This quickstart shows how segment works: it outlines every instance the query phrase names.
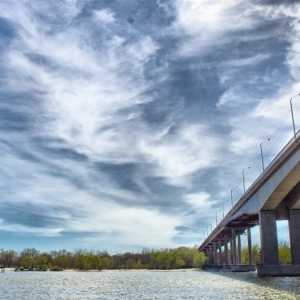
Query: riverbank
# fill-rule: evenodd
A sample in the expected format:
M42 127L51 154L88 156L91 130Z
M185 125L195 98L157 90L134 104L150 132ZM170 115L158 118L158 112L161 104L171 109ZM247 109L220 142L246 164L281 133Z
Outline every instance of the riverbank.
M96 269L90 270L68 269L67 269L59 271L52 271L49 269L41 271L37 270L17 270L17 272L143 272L147 271L156 272L191 272L198 271L196 272L203 271L202 269L192 268L188 269L172 269L168 270L148 269L132 269L128 270L124 269L117 269L109 270L111 269L101 270ZM5 272L15 272L16 270L16 268L5 268Z

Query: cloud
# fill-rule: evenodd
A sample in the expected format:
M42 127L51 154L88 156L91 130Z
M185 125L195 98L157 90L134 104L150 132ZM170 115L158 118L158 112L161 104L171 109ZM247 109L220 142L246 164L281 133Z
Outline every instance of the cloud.
M96 19L97 18L100 22L100 24L106 23L110 23L115 22L115 19L112 12L107 11L109 10L104 9L103 10L99 10L95 12Z
M24 226L12 224L11 223L7 224L4 223L3 220L0 219L0 223L2 228L2 231L13 232L17 232L23 234L37 234L35 235L50 237L59 236L59 231L60 233L61 229L53 228L46 229L44 228L35 228Z
M209 199L210 197L210 195L206 193L202 192L198 193L188 194L185 196L185 202L186 202L193 206L197 212L199 212L203 213L206 211L210 210L211 206L217 201L213 200L213 201Z
M259 20L252 16L256 13L256 7L249 2L247 3L240 1L231 2L231 1L222 2L194 1L177 1L176 4L178 15L177 21L174 25L174 30L179 34L183 31L188 38L188 42L184 43L180 48L180 55L190 56L191 55L199 55L199 50L201 54L209 52L210 47L218 47L225 44L229 44L234 41L234 32L241 32L245 30L253 29L260 25Z
M72 2L13 1L4 3L0 10L1 23L0 64L0 103L1 163L0 186L3 193L3 207L2 230L38 236L66 237L65 242L70 243L79 236L92 246L99 241L116 250L118 243L130 247L150 246L157 247L192 244L197 235L197 228L206 228L208 221L230 194L230 189L240 183L242 169L251 166L246 179L247 186L261 172L259 162L259 144L267 138L271 138L270 144L264 144L266 164L290 136L289 117L289 98L299 93L297 56L299 51L298 4L267 5L259 2L151 1L142 5L137 1L111 2L88 1ZM300 124L297 102L295 97L295 124ZM238 198L240 190L234 191L234 201Z
M157 171L157 176L167 177L171 184L177 185L178 184L186 184L185 176L189 175L199 169L214 165L213 164L214 158L213 152L217 150L217 139L208 135L205 127L193 125L182 128L171 137L165 136L161 136L158 138L142 140L140 146L143 152L147 154L150 158L150 161L155 163L158 166Z

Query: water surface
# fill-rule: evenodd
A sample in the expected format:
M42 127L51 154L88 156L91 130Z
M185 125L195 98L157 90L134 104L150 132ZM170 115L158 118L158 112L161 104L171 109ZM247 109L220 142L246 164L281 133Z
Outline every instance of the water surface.
M113 271L91 272L7 272L0 275L0 299L7 299L71 299L139 299L194 299L300 299L300 277L270 278L258 278L254 272L246 273L232 273L197 271L148 271Z

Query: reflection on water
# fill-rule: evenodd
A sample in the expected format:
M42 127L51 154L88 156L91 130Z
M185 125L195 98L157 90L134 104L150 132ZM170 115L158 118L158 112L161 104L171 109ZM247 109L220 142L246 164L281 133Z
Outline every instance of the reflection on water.
M105 299L220 299L300 299L300 277L270 278L257 278L255 273L231 273L196 271L105 271L101 272L7 272L0 275L0 299L7 299Z

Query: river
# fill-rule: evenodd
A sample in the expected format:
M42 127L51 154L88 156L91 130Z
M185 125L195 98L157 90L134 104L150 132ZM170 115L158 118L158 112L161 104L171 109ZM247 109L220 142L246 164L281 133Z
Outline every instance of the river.
M81 299L141 299L215 299L300 299L300 277L268 278L258 278L254 272L246 273L231 273L184 270L172 271L156 271L143 270L139 271L111 271L89 272L18 272L8 271L0 274L0 299L40 299L62 299L66 300Z

